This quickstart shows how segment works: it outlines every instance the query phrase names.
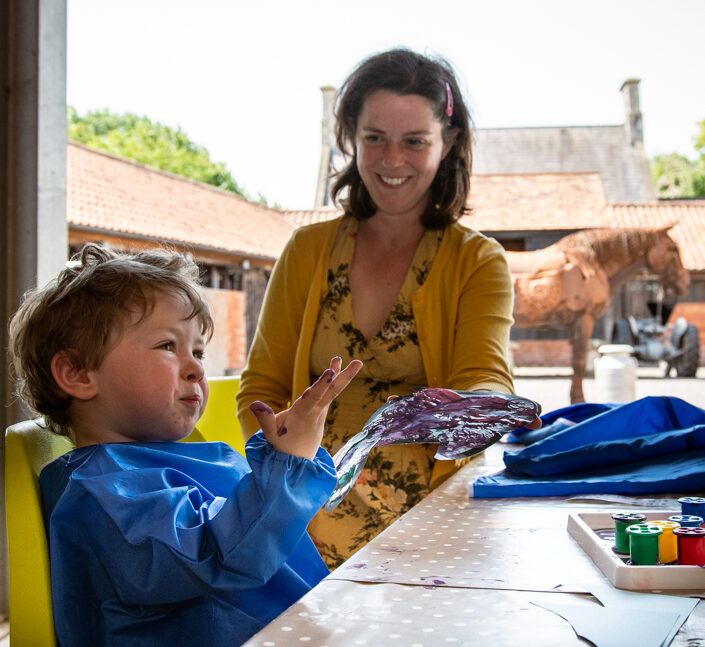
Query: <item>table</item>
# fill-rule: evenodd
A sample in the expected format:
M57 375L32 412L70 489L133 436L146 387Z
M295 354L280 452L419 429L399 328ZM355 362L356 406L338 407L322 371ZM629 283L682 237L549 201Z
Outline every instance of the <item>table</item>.
M604 576L566 531L568 512L579 510L626 510L631 506L559 498L471 499L466 488L478 475L500 471L503 446L498 443L482 453L349 559L299 601L246 643L248 647L277 647L299 645L322 647L350 646L425 647L443 645L539 646L544 647L589 644L576 636L569 622L531 602L550 601L597 604L593 597L585 594L591 583L606 583ZM705 600L701 600L671 644L679 647L705 646ZM679 508L674 499L661 497L648 501L650 507Z

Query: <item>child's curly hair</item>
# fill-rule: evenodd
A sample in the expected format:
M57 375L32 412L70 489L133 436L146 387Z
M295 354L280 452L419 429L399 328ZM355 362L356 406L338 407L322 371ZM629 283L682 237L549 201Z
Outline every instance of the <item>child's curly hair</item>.
M158 295L179 295L193 307L188 318L198 318L204 336L209 340L213 332L213 322L209 307L199 287L197 266L191 259L175 251L164 249L145 250L132 254L116 252L96 244L87 244L67 263L67 267L45 287L27 292L9 324L10 359L17 381L17 394L35 412L44 416L48 427L60 435L71 436L69 411L72 398L61 390L53 378L51 367L53 357L60 351L69 352L77 368L97 369L107 352L136 312L142 317L149 314Z

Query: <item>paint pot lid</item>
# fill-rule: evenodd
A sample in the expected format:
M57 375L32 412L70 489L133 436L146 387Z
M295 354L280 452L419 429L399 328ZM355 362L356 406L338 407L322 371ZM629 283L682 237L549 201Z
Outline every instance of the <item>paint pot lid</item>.
M705 497L699 497L690 496L686 497L682 497L678 499L678 503L684 504L692 504L701 505L705 504Z
M638 523L646 520L646 515L639 513L633 512L631 513L615 513L611 515L611 518L616 521Z
M673 515L667 518L669 521L673 521L678 523L682 526L691 526L696 527L702 525L704 521L702 517L694 515Z
M675 521L661 520L650 520L649 523L650 524L656 525L662 528L664 532L676 530L674 529L681 527L679 523Z
M673 531L675 535L681 536L692 537L705 537L705 528L701 527L679 527Z
M626 533L635 538L644 537L651 537L661 535L663 531L661 527L648 523L640 523L626 527Z

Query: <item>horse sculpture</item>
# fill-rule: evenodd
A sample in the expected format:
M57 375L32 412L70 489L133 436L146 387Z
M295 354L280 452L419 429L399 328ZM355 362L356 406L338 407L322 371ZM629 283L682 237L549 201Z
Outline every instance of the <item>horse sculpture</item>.
M642 270L658 275L665 290L682 296L688 292L689 276L682 264L677 246L667 232L670 227L663 228L605 229L584 230L567 236L545 249L528 252L507 252L508 262L514 278L515 301L514 316L518 328L545 326L568 328L572 347L572 363L573 373L570 391L571 403L584 401L582 384L585 372L589 340L596 320L607 311L611 298L627 280Z

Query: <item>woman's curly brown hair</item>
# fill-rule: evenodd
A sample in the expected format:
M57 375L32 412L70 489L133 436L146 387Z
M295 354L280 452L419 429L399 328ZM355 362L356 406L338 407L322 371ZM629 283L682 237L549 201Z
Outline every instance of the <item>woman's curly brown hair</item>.
M346 167L336 175L336 181L332 190L333 198L343 197L342 203L347 214L362 220L373 216L377 209L358 171L355 147L355 138L359 117L366 99L372 92L385 90L401 95L417 95L425 97L431 104L434 115L442 123L444 139L455 133L453 146L441 163L432 185L429 202L421 222L427 229L441 229L468 212L467 201L470 189L470 176L472 168L472 124L470 115L451 65L441 57L428 57L406 49L394 49L371 56L361 62L344 83L339 92L336 110L336 136L338 148L351 159ZM447 86L452 93L453 109L450 118L446 113L448 99Z

